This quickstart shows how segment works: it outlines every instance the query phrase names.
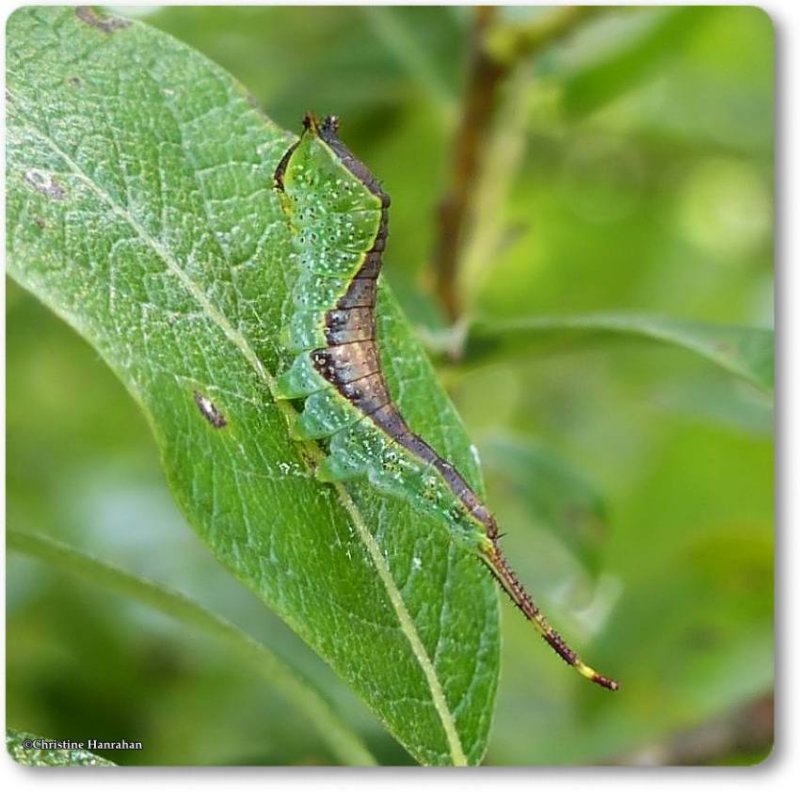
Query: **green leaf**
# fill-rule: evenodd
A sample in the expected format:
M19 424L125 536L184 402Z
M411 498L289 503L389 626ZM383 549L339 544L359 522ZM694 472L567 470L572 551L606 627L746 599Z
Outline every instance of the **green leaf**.
M525 352L542 343L559 345L600 341L614 337L632 340L647 340L670 345L695 353L771 395L774 387L774 332L767 329L679 321L642 315L597 314L581 316L519 318L505 321L479 320L468 328L464 354L471 361L496 353Z
M14 729L8 727L6 740L7 750L12 759L22 765L34 767L93 766L115 766L115 763L101 757L87 750L78 748L70 749L48 749L35 747L37 741L41 741L47 738Z
M398 64L429 98L433 107L439 109L444 119L450 121L456 114L456 101L452 90L438 71L428 47L416 37L422 32L427 32L431 25L412 28L402 12L408 10L385 6L364 5L359 8L369 24L371 31L382 47L393 55Z
M451 544L446 530L399 501L380 496L364 481L345 487L320 484L312 473L322 454L317 445L292 443L287 430L295 409L271 399L274 377L288 363L278 341L292 280L289 230L272 187L275 166L292 140L253 107L244 90L225 72L185 46L141 24L103 18L88 10L31 7L16 11L7 24L8 256L10 274L88 339L125 384L146 415L159 446L170 487L189 520L216 558L252 589L352 686L414 757L425 764L476 764L485 751L498 673L498 601L490 578L469 554ZM412 425L477 484L479 476L464 430L386 287L379 300L379 341L387 351L389 384Z
M599 566L599 552L605 541L608 527L606 504L596 488L570 464L547 449L526 438L493 435L480 443L481 460L488 476L495 479L492 489L498 499L514 498L524 504L533 522L554 534L589 571L596 574Z
M353 765L374 765L375 761L367 749L317 692L300 678L266 647L229 622L209 612L184 595L149 580L138 577L47 537L9 529L6 536L8 547L44 561L56 567L154 608L188 626L199 629L225 643L245 660L253 663L271 684L279 687L286 697L307 715L333 753L345 763Z
M643 13L640 9L635 17L618 21L630 28L627 35L614 35L612 47L591 62L573 72L564 82L564 106L572 118L580 118L607 104L634 87L658 69L667 59L680 53L684 45L715 11L711 8L695 7L677 7L662 9L648 9Z

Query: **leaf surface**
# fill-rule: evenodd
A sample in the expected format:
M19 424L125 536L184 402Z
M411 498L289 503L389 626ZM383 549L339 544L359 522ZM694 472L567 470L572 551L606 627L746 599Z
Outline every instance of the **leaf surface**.
M349 765L375 765L374 758L314 687L295 674L276 654L228 621L211 613L182 593L167 588L151 580L137 576L43 535L9 529L6 536L7 547L49 564L97 585L108 591L116 592L157 610L191 628L195 628L226 644L234 652L255 667L273 685L278 686L286 698L305 714L318 730L333 754Z
M446 529L411 510L403 501L379 496L364 482L335 487L318 483L312 471L321 458L319 446L292 442L287 434L294 407L272 400L274 377L288 362L278 342L293 280L290 232L272 188L274 168L292 139L254 108L246 93L229 75L192 50L142 24L97 15L93 11L39 7L18 10L8 22L7 129L7 247L10 274L89 340L126 385L150 422L174 496L213 555L275 611L356 690L416 759L425 764L476 763L485 751L498 673L498 603L490 578L471 556L450 543ZM479 486L479 475L464 429L385 287L379 299L379 336L390 386L410 424Z
M681 348L703 357L766 393L772 393L774 386L774 332L768 329L679 321L653 316L617 314L596 314L575 316L522 318L502 321L488 320L478 321L468 329L465 356L472 361L491 354L526 351L540 344L560 344L589 343L611 337L623 339L653 341Z

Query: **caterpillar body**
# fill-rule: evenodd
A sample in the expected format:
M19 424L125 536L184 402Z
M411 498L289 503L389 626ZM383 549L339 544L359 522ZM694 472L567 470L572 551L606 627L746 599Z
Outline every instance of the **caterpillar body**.
M274 184L293 231L299 272L292 294L292 313L284 332L284 345L296 357L277 382L277 398L306 400L292 430L295 438L327 441L328 455L317 471L319 480L331 482L366 476L377 489L410 499L416 507L443 520L455 538L477 554L512 600L559 656L587 679L613 691L619 684L586 665L551 627L509 565L499 547L497 521L453 465L410 428L392 399L382 369L375 329L377 287L388 230L389 197L369 170L340 142L336 117L319 120L308 114L301 137L286 151L275 171Z

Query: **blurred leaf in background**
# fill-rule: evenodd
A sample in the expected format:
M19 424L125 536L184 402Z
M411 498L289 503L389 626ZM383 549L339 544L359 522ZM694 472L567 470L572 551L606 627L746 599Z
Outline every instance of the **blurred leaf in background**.
M617 696L596 695L548 655L510 606L504 606L501 682L486 764L756 763L770 752L773 675L773 417L770 391L681 346L570 336L530 343L514 333L484 353L438 366L485 464L489 502L507 534L503 545L543 609L588 659L623 680ZM497 120L464 246L460 288L471 316L486 326L594 316L649 316L684 326L754 328L769 353L773 286L774 36L771 21L759 8L605 9L578 24L570 35L518 63L498 96ZM54 536L188 594L274 648L319 689L383 764L411 761L353 694L277 618L272 618L210 558L170 501L147 425L125 391L86 344L12 283L7 287L8 526ZM150 9L143 19L202 51L239 78L275 122L295 131L306 109L340 114L346 142L379 177L393 200L385 273L410 318L430 329L446 325L430 276L439 202L447 181L474 20L470 8L174 8ZM183 635L161 616L117 595L109 596L24 556L8 554L8 719L18 728L48 736L95 729L148 734L151 751L123 757L127 763L310 764L337 761L298 711L204 637ZM549 9L502 9L499 22L517 29L541 24ZM278 723L258 715L278 708L285 714Z

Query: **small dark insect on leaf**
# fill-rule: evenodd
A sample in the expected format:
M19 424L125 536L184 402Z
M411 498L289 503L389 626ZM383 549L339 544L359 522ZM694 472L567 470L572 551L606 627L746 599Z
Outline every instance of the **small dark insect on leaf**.
M75 11L77 17L83 22L107 34L113 34L116 30L128 27L131 23L130 20L109 16L100 16L93 8L85 6L78 6Z
M193 396L194 400L203 416L214 428L219 429L224 428L228 424L227 420L224 416L218 409L212 401L198 391L194 391Z
M56 179L53 175L37 169L30 169L25 174L24 180L30 186L45 196L54 200L62 200L66 197L66 192L64 188Z

